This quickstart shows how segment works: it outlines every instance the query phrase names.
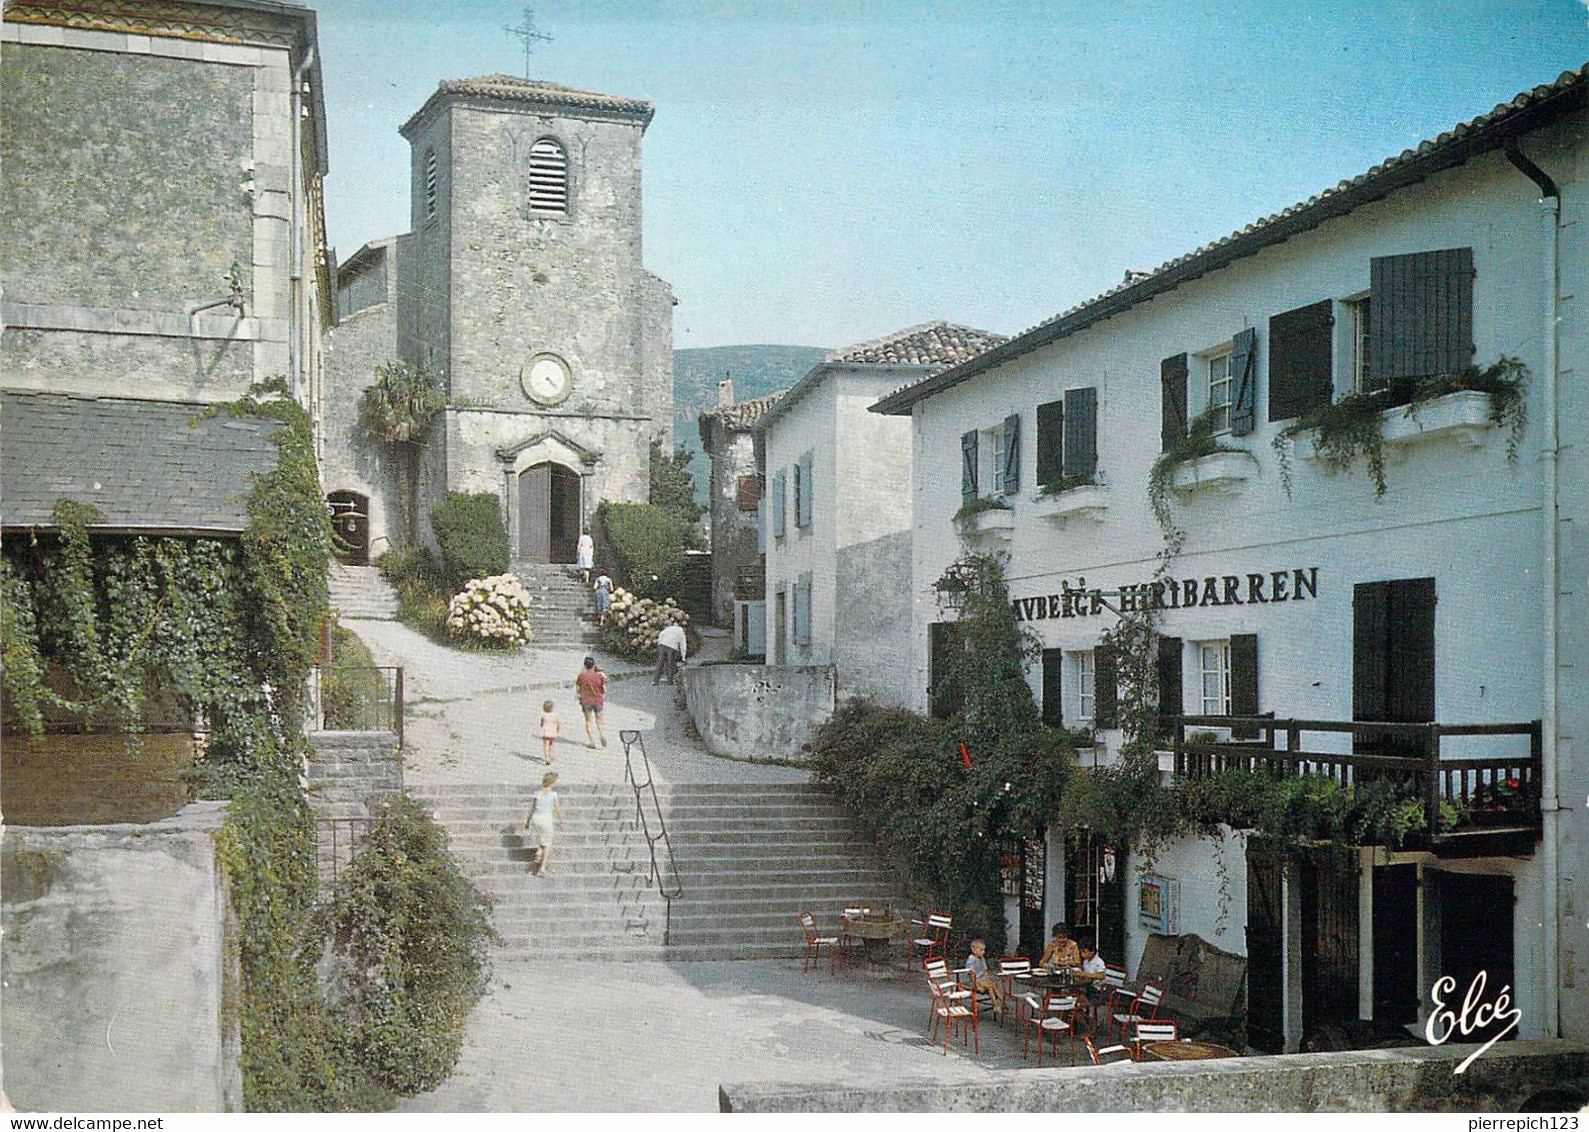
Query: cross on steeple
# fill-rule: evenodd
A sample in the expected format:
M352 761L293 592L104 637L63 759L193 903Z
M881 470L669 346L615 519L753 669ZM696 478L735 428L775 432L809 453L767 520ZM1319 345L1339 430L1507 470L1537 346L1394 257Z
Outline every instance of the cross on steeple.
M523 42L525 56L525 79L530 78L530 57L534 42L551 42L553 37L536 29L532 7L526 5L523 10L523 21L521 25L505 25L503 31Z

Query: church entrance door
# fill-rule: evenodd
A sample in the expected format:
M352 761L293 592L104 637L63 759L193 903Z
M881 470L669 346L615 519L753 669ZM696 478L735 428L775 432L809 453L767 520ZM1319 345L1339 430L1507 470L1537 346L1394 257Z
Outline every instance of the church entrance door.
M519 477L519 555L524 561L544 563L573 563L576 559L577 543L580 532L581 502L581 477L575 472L561 465L542 463L525 470Z

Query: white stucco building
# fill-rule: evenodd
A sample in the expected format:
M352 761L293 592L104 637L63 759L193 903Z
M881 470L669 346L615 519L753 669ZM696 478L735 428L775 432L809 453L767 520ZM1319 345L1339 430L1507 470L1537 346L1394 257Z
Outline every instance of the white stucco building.
M1144 877L1177 903L1170 928L1247 957L1250 1032L1289 1050L1320 1022L1362 1018L1402 1024L1426 1018L1434 981L1488 971L1490 995L1511 983L1522 1036L1589 1037L1589 811L1589 540L1583 533L1589 485L1585 223L1589 218L1588 70L1568 74L1330 190L1150 272L972 359L884 398L873 411L911 419L915 454L911 706L928 709L937 611L929 586L963 550L952 516L969 500L993 496L1010 506L973 515L972 545L1005 551L1015 607L1046 649L1032 682L1050 718L1095 730L1103 760L1119 745L1110 657L1096 647L1120 607L1150 603L1157 615L1161 707L1173 713L1344 723L1345 730L1258 728L1261 765L1291 765L1275 749L1420 760L1399 769L1433 800L1464 804L1461 825L1395 854L1369 849L1277 869L1246 857L1244 835L1163 845L1153 863L1124 858L1115 883L1099 885L1089 857L1066 864L1062 831L1048 830L1048 919L1093 917L1134 969L1149 930L1138 904ZM1357 391L1382 399L1386 491L1380 498L1362 462L1333 473L1304 432L1283 462L1272 443L1303 414ZM1418 382L1505 359L1527 367L1526 420L1513 460L1486 393L1459 392L1406 409ZM1170 497L1185 544L1154 585L1163 539L1146 491L1154 461L1207 409L1225 451L1179 466ZM1370 777L1362 763L1311 765L1343 777ZM1502 735L1454 734L1469 725L1501 726ZM1350 728L1367 720L1402 724L1394 729Z
M766 655L769 664L834 665L839 695L869 694L896 704L907 701L911 679L909 587L911 559L911 436L908 422L870 414L867 408L886 392L941 371L1003 341L1001 337L938 320L833 352L765 411L756 424L765 473Z

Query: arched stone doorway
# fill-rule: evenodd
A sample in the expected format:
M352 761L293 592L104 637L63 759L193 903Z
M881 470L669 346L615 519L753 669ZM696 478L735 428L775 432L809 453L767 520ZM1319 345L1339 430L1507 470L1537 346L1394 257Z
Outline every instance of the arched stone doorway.
M522 560L541 563L571 563L575 561L582 513L581 476L575 471L560 464L544 462L525 469L518 477L518 553Z

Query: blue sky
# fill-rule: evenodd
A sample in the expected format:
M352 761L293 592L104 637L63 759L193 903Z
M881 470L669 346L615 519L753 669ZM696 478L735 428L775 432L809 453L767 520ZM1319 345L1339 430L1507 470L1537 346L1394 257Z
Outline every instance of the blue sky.
M533 77L653 101L658 111L645 139L645 261L676 288L675 344L680 347L762 342L838 346L938 317L1006 333L1020 330L1113 286L1128 268L1150 268L1327 187L1589 59L1585 0L1516 0L1504 3L1029 3L544 0L534 5L536 26L555 37L532 53ZM501 29L521 17L523 0L415 3L321 0L318 8L332 163L326 186L329 237L344 258L365 241L407 229L407 147L396 130L442 79L523 70L523 49Z

